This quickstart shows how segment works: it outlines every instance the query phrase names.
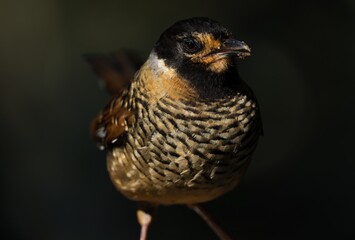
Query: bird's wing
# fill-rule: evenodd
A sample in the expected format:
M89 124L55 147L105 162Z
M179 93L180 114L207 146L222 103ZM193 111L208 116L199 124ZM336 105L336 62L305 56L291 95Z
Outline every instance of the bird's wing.
M91 133L92 137L97 141L98 147L102 150L113 145L117 145L121 144L124 139L125 134L132 123L133 119L133 113L127 109L123 106L121 96L117 97L114 97L104 109L93 121L91 125Z
M122 105L122 94L132 80L135 73L141 65L141 62L135 58L133 54L121 51L120 52L116 52L109 55L95 54L89 54L85 55L86 60L91 64L93 70L101 79L104 84L106 90L114 96L107 106L104 109L93 121L91 125L91 135L97 142L100 149L106 148L113 144L119 144L124 139L125 133L128 129L128 126L132 120L133 114Z

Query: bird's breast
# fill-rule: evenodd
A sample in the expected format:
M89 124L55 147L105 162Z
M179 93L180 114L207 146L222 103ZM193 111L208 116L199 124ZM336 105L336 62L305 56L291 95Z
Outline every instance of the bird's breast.
M200 202L210 200L233 188L238 182L248 164L251 154L255 147L258 137L255 133L257 113L255 102L241 94L221 100L210 102L185 100L177 101L175 99L163 98L153 104L149 104L149 100L143 93L134 103L136 110L136 121L127 134L127 140L125 146L113 150L108 159L111 176L117 187L127 196L136 200L155 201L160 202L164 199L163 203L173 203Z

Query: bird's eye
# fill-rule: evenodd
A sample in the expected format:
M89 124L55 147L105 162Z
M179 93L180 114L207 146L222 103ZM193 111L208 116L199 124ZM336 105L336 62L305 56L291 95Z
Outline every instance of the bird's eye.
M188 53L192 54L197 52L201 50L202 48L202 46L200 42L193 38L187 38L182 41L183 50Z

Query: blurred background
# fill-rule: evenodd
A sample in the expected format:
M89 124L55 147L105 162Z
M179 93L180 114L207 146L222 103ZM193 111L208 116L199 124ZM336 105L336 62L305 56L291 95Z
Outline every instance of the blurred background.
M81 239L89 240L100 239L138 239L140 229L135 216L136 204L126 199L113 188L106 171L105 154L97 149L88 132L88 124L110 97L99 88L96 78L81 56L85 52L109 52L123 47L133 49L145 60L161 32L177 20L194 16L207 16L219 21L232 30L238 38L247 42L253 50L253 56L240 63L240 74L256 92L262 109L265 135L261 140L247 175L237 189L206 206L227 231L237 239L316 239L332 237L338 239L355 239L353 228L355 222L354 197L355 183L354 179L355 65L355 0L326 1L240 0L221 1L173 1L153 0L144 2L112 0L91 1L77 0L0 0L0 88L1 214L4 239L34 239L38 240ZM217 239L208 227L190 210L182 206L160 207L157 220L152 226L149 239Z

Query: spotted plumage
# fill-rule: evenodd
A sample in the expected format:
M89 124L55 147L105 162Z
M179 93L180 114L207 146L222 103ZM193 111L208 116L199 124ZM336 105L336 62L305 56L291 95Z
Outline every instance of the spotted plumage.
M259 108L253 93L238 75L235 65L235 58L243 58L249 55L250 49L246 44L235 40L230 32L215 21L205 18L194 18L178 22L162 34L147 60L140 68L130 82L118 85L112 100L93 122L92 133L101 149L107 149L107 164L111 179L119 191L132 200L154 204L196 204L211 200L234 188L244 174L261 133L261 124ZM90 58L94 67L99 65ZM119 70L115 69L119 81Z

